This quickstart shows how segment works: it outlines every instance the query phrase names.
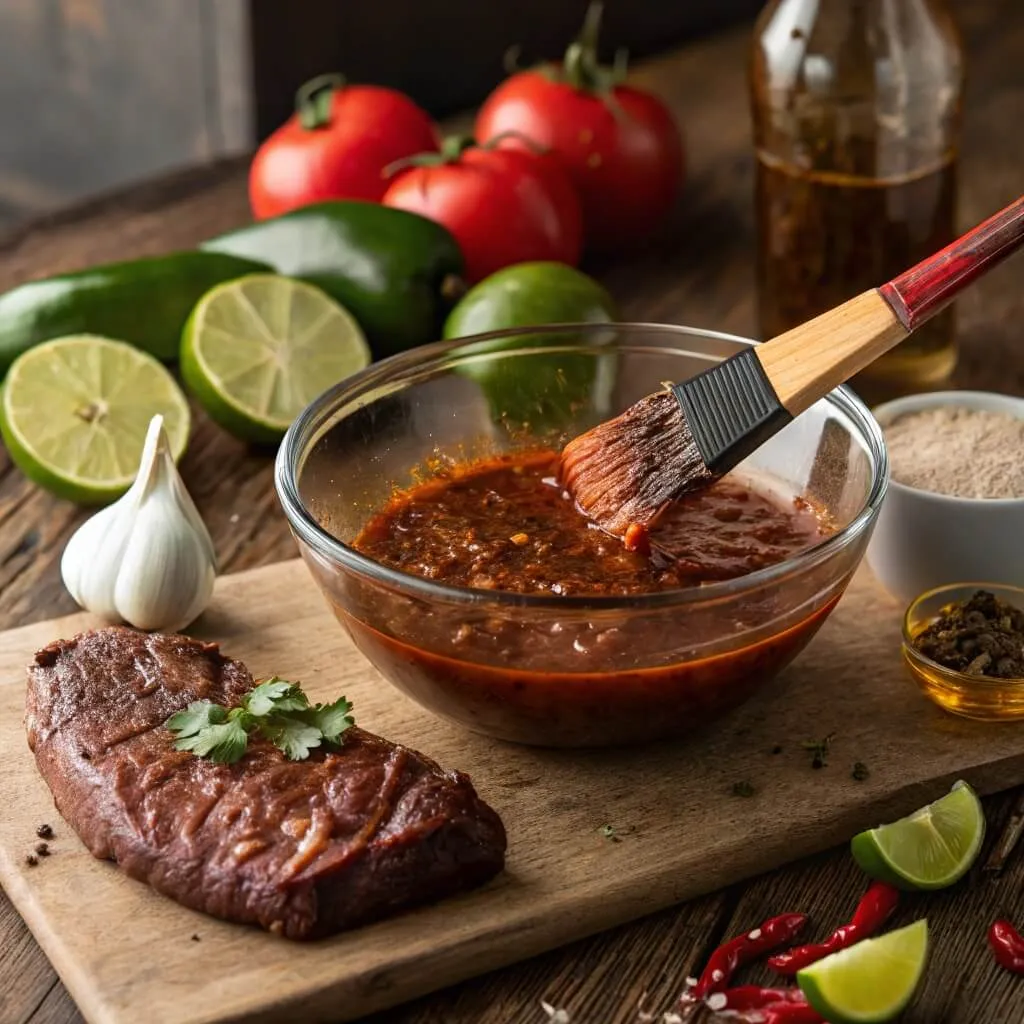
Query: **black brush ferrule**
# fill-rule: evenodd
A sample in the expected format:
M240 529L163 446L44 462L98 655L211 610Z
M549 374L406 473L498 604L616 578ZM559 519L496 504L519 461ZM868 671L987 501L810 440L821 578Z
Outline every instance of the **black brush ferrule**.
M703 372L671 389L682 409L695 442L708 470L717 476L728 472L793 418L782 405L753 348L748 348L716 366Z

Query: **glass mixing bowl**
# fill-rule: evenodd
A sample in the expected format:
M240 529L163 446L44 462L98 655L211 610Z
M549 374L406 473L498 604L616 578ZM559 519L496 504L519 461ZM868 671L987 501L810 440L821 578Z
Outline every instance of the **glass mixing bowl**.
M805 495L828 514L836 532L788 561L727 581L624 598L518 594L451 586L388 568L350 546L370 516L399 490L453 463L495 453L561 446L567 439L620 412L667 380L682 381L753 343L736 337L667 325L550 325L431 345L383 361L329 389L297 418L278 451L276 489L303 557L338 618L360 650L389 682L433 713L499 739L544 746L594 746L656 740L699 728L746 700L801 651L836 604L861 559L886 489L888 469L882 434L865 406L847 389L836 390L782 430L739 468L782 496Z

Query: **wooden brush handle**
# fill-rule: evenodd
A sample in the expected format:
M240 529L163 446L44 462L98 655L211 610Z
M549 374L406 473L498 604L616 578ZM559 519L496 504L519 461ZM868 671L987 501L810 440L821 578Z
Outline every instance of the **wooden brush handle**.
M863 293L754 349L784 408L795 416L870 364L951 302L964 288L1024 243L1024 195L946 247L878 288Z

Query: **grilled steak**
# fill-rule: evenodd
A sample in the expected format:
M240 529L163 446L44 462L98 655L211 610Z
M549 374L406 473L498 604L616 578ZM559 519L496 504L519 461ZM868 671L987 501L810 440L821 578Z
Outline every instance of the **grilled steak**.
M467 776L440 768L425 756L352 727L339 749L314 751L306 761L291 762L274 746L252 737L246 754L236 764L218 764L175 749L165 719L197 699L233 706L255 683L245 666L222 655L216 645L172 635L149 635L124 628L108 628L54 643L37 653L29 671L26 719L29 744L60 812L95 856L114 860L129 874L185 905L231 921L253 923L293 939L311 938L377 919L417 903L436 900L483 883L502 869L507 838L498 815L477 796Z

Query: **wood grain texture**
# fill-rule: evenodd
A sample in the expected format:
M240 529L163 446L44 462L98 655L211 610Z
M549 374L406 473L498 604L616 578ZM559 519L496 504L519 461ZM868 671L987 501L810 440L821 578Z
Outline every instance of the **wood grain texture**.
M940 795L960 776L985 793L1024 782L1024 730L992 728L944 715L905 679L898 657L898 610L864 572L799 661L736 713L683 742L612 751L548 751L498 743L440 722L384 684L343 634L300 560L289 561L221 579L210 607L192 631L246 662L256 675L301 679L313 699L328 700L343 691L353 702L361 725L469 772L481 794L504 818L511 842L506 872L478 892L318 943L299 945L187 911L92 858L58 817L24 741L24 668L37 648L95 623L86 615L0 633L0 748L6 752L0 783L0 879L91 1024L133 1024L142 1004L150 1024L218 1024L223 1021L347 1021L707 892L842 841L863 826L903 814ZM828 766L816 771L796 738L835 733ZM34 866L24 862L43 820L54 826L53 854ZM853 780L850 769L861 758L872 765L868 780ZM752 798L732 795L734 782L753 782ZM203 975L197 966L216 961L219 970ZM601 835L608 823L617 831L617 841Z
M625 319L682 323L750 335L755 330L753 176L743 70L747 40L741 30L638 67L637 80L661 92L684 124L690 148L686 194L663 240L652 240L646 251L592 268L615 294ZM669 999L720 936L748 924L757 908L782 909L776 898L812 911L824 925L839 919L856 900L862 883L843 849L762 877L384 1012L373 1024L477 1024L482 1021L546 1024L539 999L569 1008L575 1024L636 1024L635 996L646 987ZM0 287L94 261L167 251L235 226L247 219L243 161L196 169L51 215L0 243ZM1024 133L1008 130L1024 104L1024 10L1016 0L950 0L966 37L969 65L958 225L965 229L1020 194ZM940 971L905 1017L907 1024L1016 1022L1024 1017L1024 984L995 972L983 937L995 906L1023 918L1024 857L1018 853L999 882L982 881L930 902L932 927L955 931L954 948L936 948ZM248 451L199 417L184 471L213 533L225 569L232 571L288 557L295 551L270 492L270 458ZM81 518L75 510L30 488L0 452L0 629L69 612L72 605L60 584L57 563L64 543ZM1024 394L1024 293L1014 266L1000 267L957 302L961 357L953 385ZM77 1024L81 1019L21 920L0 893L0 1023L5 1024ZM993 834L1014 800L1009 796L985 801Z

